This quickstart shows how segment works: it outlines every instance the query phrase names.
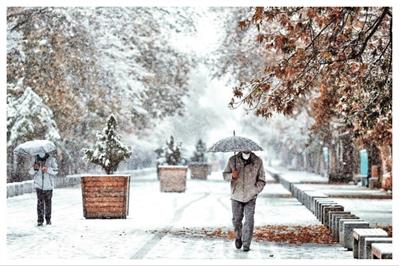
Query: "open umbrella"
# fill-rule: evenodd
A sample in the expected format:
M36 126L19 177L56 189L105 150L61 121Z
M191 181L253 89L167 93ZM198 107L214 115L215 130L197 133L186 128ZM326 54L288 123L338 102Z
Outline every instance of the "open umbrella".
M208 149L208 152L230 152L251 151L263 151L262 147L250 139L244 137L240 137L235 135L235 131L233 131L233 136L222 139L217 142Z
M48 140L31 140L33 141L28 141L23 143L19 145L14 149L14 153L20 155L29 155L33 156L38 154L41 153L49 153L57 149L54 143Z
M233 131L233 136L222 139L217 142L208 149L208 152L233 152L236 156L236 152L247 151L263 151L262 147L260 146L252 140L244 137L240 137L235 135L235 131ZM235 169L236 167L236 157L235 159Z

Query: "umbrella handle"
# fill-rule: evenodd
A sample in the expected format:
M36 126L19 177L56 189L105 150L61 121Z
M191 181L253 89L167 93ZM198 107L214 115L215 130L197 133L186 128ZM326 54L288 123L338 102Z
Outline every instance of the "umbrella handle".
M237 160L236 156L236 152L234 152L234 159L235 157L234 164L234 170L237 171L237 163L236 160L237 162L236 158Z
M237 171L237 167L236 163L237 165L236 160L236 152L235 150L234 155L235 159L234 166L235 169L233 170ZM233 137L234 146L236 146L235 143L235 138L234 138ZM233 136L235 137L235 131L234 129L233 132Z

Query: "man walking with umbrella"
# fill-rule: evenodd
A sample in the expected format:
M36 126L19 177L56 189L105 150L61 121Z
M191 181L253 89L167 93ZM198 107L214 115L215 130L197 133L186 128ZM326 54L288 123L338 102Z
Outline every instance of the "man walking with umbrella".
M231 194L232 210L233 216L232 220L234 228L236 234L235 245L237 249L243 248L245 252L249 251L254 227L254 216L257 196L263 189L266 183L265 178L265 174L262 159L250 151L262 150L261 147L250 139L236 136L234 131L234 136L223 139L219 141L210 148L208 152L227 152L232 151L239 152L230 158L223 172L223 178L227 181L231 181ZM245 216L244 226L242 222Z
M242 151L230 158L226 167L223 172L223 176L226 181L231 181L231 192L232 210L233 216L232 220L236 236L235 245L238 250L243 246L243 251L249 251L254 227L254 218L257 195L262 191L265 185L265 175L262 160L255 154L249 151ZM245 217L245 221L244 226L242 223L243 217Z

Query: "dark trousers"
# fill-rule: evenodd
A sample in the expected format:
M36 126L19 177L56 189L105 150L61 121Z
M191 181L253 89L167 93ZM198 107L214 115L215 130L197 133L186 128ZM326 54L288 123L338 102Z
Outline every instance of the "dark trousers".
M37 200L37 212L38 218L37 222L39 223L43 223L44 221L44 216L46 220L48 222L52 221L51 220L52 200L52 196L53 190L43 190L36 188Z
M254 228L254 218L256 202L256 198L245 203L237 201L232 199L232 210L233 216L232 220L237 239L242 239L244 246L250 247L251 242ZM245 218L244 227L242 222L244 216Z

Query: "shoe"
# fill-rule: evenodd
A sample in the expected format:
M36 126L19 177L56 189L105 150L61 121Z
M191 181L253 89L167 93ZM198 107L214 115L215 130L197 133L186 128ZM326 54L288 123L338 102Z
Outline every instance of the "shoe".
M43 222L38 222L37 226L40 227L38 226L43 226Z
M46 221L46 225L51 225L52 224L51 221Z
M235 241L235 245L237 249L241 249L242 245L242 240L240 239L236 239Z
M250 248L248 246L244 246L243 249L244 252L246 252L250 251Z

